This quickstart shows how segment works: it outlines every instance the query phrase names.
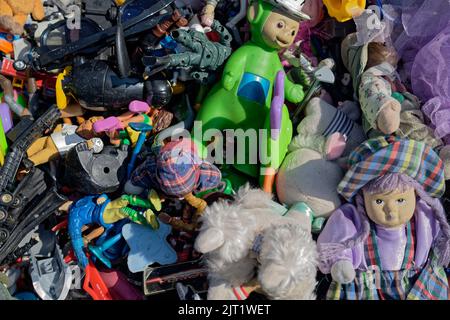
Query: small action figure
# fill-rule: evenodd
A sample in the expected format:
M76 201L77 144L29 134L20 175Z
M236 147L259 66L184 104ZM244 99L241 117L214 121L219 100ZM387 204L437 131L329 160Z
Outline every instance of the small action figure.
M112 227L115 222L127 218L137 223L150 226L154 229L159 229L159 224L153 211L152 210L155 206L150 199L151 192L149 194L149 200L143 199L136 196L124 195L118 199L111 201L106 194L99 196L88 196L81 199L71 205L69 213L69 221L68 228L74 250L80 264L84 269L89 263L87 257L83 251L84 245L82 234L82 226L94 223L101 225L107 230ZM132 206L146 209L143 213L127 206Z
M27 150L28 159L32 161L34 165L40 165L63 156L72 148L81 142L87 141L89 148L94 150L95 153L100 153L103 149L103 142L100 138L90 137L87 139L83 137L87 133L92 134L92 125L98 118L94 117L87 120L79 126L67 124L58 125L50 136L43 137L36 140Z

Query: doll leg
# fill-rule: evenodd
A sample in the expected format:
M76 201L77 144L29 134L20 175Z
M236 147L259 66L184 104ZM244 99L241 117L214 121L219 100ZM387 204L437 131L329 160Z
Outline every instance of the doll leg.
M52 139L49 137L41 137L31 144L29 148L27 150L27 156L30 157L44 149L47 142L47 139Z
M121 197L110 202L106 207L103 213L103 219L106 224L111 224L116 222L125 218L126 216L122 211L123 208L127 207L128 203L129 204L128 200Z
M47 137L45 145L45 147L31 156L30 155L29 160L33 162L35 166L45 163L49 162L51 160L55 159L59 156L59 152L56 146L53 141L50 137Z

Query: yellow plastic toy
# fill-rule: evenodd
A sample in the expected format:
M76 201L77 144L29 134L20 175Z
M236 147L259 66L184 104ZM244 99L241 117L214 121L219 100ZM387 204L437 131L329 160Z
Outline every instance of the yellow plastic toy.
M366 6L366 0L323 0L324 5L327 7L329 15L335 19L340 22L344 22L349 20L362 14Z
M67 107L68 103L68 98L65 93L64 91L62 82L65 76L67 76L71 71L71 67L66 67L62 73L61 73L57 76L56 87L55 86L56 92L56 101L57 107L61 110L65 109Z

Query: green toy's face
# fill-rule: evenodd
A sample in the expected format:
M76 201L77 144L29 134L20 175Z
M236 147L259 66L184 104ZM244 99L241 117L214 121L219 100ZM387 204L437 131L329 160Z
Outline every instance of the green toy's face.
M262 37L265 43L270 47L276 49L282 49L287 48L293 43L298 31L299 26L299 22L278 10L274 10L269 16L265 22L262 32Z
M416 203L415 191L412 187L405 191L406 192L395 191L383 194L371 194L363 191L364 195L365 206L368 217L377 224L387 228L397 228L407 223L411 219L414 214Z

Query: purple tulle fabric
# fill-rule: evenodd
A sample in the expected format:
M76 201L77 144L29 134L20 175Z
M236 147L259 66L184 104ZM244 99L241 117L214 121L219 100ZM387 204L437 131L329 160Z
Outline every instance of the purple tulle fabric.
M450 2L439 0L389 0L384 2L392 5L397 9L397 13L400 14L400 19L397 19L392 36L394 45L403 61L403 65L399 71L404 82L408 84L411 83L411 72L415 63L417 54L423 48L449 25L450 17ZM438 68L438 66L433 67Z
M400 17L396 23L392 36L392 40L402 62L398 70L403 82L410 88L413 94L419 97L423 104L422 110L430 121L430 125L435 131L436 136L444 140L445 144L450 144L450 1L432 0L389 0L383 1L393 5Z

